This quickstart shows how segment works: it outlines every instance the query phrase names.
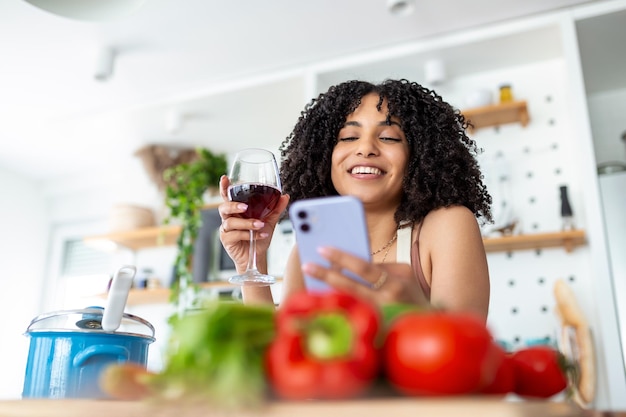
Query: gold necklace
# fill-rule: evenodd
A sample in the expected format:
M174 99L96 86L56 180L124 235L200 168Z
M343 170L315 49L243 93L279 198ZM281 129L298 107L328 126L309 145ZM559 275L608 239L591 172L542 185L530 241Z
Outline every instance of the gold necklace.
M381 264L384 263L387 257L387 256L391 249L393 245L389 245L389 246L384 255L381 261L380 262ZM397 234L396 232L396 236L397 238Z
M388 253L391 246L395 241L397 238L397 229L396 232L394 235L384 246L377 250L371 253L371 256L373 256L381 252L386 249L387 249L387 252L385 254L385 259L387 254Z

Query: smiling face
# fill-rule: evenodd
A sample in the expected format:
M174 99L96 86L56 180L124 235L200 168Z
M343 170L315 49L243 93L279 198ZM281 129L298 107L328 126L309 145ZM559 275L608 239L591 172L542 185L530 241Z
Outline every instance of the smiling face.
M339 195L353 195L361 199L364 204L380 204L397 206L401 200L403 179L407 168L409 153L408 142L400 126L400 120L392 116L390 125L386 123L387 105L384 101L380 112L376 107L379 100L378 94L372 93L363 97L360 106L347 117L345 124L338 134L338 139L332 154L332 162L331 179Z

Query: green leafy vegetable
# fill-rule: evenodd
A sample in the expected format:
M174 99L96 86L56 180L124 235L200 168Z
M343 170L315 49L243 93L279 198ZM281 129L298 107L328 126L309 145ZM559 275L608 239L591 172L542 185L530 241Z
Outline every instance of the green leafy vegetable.
M413 304L395 303L393 304L386 304L381 307L381 311L383 316L383 320L386 325L388 325L399 316L408 312L416 312L424 311L426 310L422 307Z
M171 343L167 357L165 369L152 380L151 385L164 399L177 399L206 401L213 406L231 409L258 405L264 401L266 388L263 360L265 352L275 335L274 310L273 306L252 306L234 302L219 301L209 305L205 309L177 318L173 321Z

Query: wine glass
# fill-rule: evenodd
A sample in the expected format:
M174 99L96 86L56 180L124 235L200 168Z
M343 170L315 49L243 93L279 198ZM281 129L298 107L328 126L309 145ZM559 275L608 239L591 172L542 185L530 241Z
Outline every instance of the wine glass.
M236 155L229 176L230 184L228 190L228 196L231 201L243 202L248 205L246 212L242 213L241 217L263 220L276 207L281 195L281 186L277 164L272 152L262 149L250 148L239 151ZM229 282L234 284L263 286L275 283L275 278L269 275L260 273L257 268L256 259L256 247L255 232L251 229L249 256L247 270L242 274L229 278Z

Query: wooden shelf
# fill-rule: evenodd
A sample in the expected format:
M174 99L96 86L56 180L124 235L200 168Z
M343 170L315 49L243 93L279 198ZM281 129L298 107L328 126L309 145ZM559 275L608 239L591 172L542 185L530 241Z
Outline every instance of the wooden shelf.
M105 235L90 236L84 239L85 244L95 247L103 248L112 243L135 251L142 249L164 246L170 246L175 244L181 229L177 224L170 226L156 226L136 229L128 231L110 233ZM204 205L202 210L218 208L219 203L215 202Z
M529 121L529 116L526 101L513 101L511 102L501 103L464 110L462 112L465 117L473 126L473 130L493 126L497 126L510 123L519 123L525 127Z
M486 252L513 251L518 250L537 249L553 247L563 247L568 253L574 250L578 246L586 244L586 238L584 230L573 230L567 231L539 234L517 235L506 236L494 238L483 238Z
M488 238L483 238L485 249L487 253L560 247L564 248L567 253L572 252L575 248L586 244L586 236L584 230L567 231L537 234L516 235ZM105 239L136 250L151 247L158 246L157 241L164 231L164 242L174 242L180 228L175 226L167 228L151 227L129 232L98 236L84 239L89 242L94 242ZM128 305L156 304L169 303L170 288L158 288L156 289L131 289L127 302ZM225 281L223 282L212 282L199 284L201 288L208 291L221 291L238 287ZM107 298L107 293L99 295L100 298ZM279 277L278 282L283 279Z
M126 305L133 306L151 304L164 304L169 303L169 299L171 290L168 288L162 287L164 288L148 289L134 289L136 288L130 289ZM241 286L232 284L226 281L221 282L207 282L199 284L199 286L203 291L210 292L220 292L232 290ZM106 292L96 296L99 298L106 299L108 295ZM281 282L283 278L277 278L277 283Z
M487 252L509 251L563 246L570 253L575 247L586 244L586 238L583 230L568 231L538 234L515 235L483 239ZM139 229L130 232L116 233L85 238L85 243L97 245L104 241L114 242L118 245L134 250L160 246L173 245L180 230L180 226L171 226L167 227L154 227Z
M127 305L159 304L169 303L170 288L164 288L146 289L138 289L134 288L130 290L127 301ZM201 289L209 291L219 291L233 289L239 286L225 282L208 282L199 284ZM101 293L97 297L105 299L107 298L107 293Z
M119 246L134 250L163 246L170 246L175 244L177 237L180 232L180 226L156 226L154 227L142 228L129 231L112 233L108 234L88 237L84 239L85 244L96 247L102 247L112 242Z

